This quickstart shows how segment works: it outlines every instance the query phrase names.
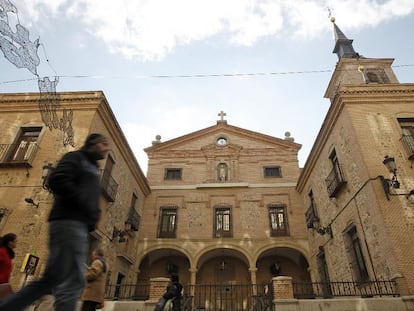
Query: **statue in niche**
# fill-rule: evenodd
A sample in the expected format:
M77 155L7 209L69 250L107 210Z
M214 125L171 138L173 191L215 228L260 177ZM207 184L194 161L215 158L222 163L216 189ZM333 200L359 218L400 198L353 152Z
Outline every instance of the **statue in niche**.
M218 177L219 181L224 181L228 180L228 169L227 164L223 163L220 163L218 166Z

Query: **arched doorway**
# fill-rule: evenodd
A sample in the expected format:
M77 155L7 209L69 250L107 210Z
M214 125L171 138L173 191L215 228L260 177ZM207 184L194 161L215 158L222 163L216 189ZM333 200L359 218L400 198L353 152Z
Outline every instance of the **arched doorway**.
M194 308L200 310L209 310L213 311L220 310L248 310L252 305L252 290L250 277L248 260L245 255L238 251L233 249L223 248L217 248L204 253L199 259L197 265L197 272L196 283L192 289L193 303Z
M262 252L259 256L256 263L257 270L256 275L257 283L267 283L271 281L272 277L279 276L289 276L293 278L293 282L310 282L311 278L308 269L309 265L303 254L297 250L287 247L275 247Z
M149 280L152 278L161 277L165 277L169 278L172 273L175 273L179 275L180 282L183 284L190 284L190 271L189 273L190 264L188 259L185 254L175 249L164 248L162 249L154 250L147 254L142 260L139 266L139 272L137 280L137 296L144 298L148 296L149 284Z

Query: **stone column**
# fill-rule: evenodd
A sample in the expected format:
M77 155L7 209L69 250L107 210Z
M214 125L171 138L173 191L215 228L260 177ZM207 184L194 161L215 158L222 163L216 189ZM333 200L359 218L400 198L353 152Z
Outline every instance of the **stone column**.
M274 295L274 299L294 299L293 290L292 277L286 276L280 276L272 278L272 282Z
M256 275L257 269L256 267L252 268L249 268L251 280L251 284L254 285L257 283ZM253 295L257 295L257 287L255 286L253 286Z
M190 278L190 285L191 283L190 289L190 293L187 293L191 296L194 297L195 289L196 280L197 270L196 268L190 268L189 271L191 273Z

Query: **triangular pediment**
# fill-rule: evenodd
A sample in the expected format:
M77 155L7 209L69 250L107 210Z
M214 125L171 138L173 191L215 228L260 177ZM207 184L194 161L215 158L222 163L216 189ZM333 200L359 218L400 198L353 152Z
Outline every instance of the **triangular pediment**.
M195 151L197 150L206 152L211 151L218 151L237 152L243 149L276 149L290 150L296 153L301 147L301 145L288 140L278 138L230 125L226 123L218 123L218 124L204 129L187 134L165 142L159 142L145 149L148 154L175 150L176 151ZM223 136L226 140L226 145L219 145L218 141Z

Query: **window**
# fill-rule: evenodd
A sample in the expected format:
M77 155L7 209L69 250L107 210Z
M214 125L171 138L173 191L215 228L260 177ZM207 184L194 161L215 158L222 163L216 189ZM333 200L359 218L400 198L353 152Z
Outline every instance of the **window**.
M327 186L327 190L330 198L335 197L337 193L341 190L346 183L343 176L340 164L339 163L337 155L335 150L333 150L329 158L331 162L332 165L332 169L325 181Z
M103 172L102 171L101 184L102 192L105 198L110 202L114 202L116 197L118 186L117 182L116 182L112 176L112 171L115 164L114 160L110 154L108 154Z
M0 208L0 226L1 226L0 228L3 227L3 220L5 220L7 216L9 211L8 210L7 208Z
M176 236L176 227L177 213L177 209L176 205L171 207L161 207L160 219L159 226L159 238L175 238Z
M214 236L217 238L224 237L232 237L231 218L231 208L229 207L216 207L215 210L215 219L214 224L215 228L215 232Z
M358 236L356 227L352 226L346 233L346 240L348 253L350 257L351 263L351 267L354 274L354 278L358 281L367 281L369 278L368 272L366 266L364 257L359 237Z
M399 118L398 121L400 125L402 133L401 141L402 141L404 148L406 151L409 160L413 161L414 159L414 118Z
M366 68L364 72L365 82L368 84L378 84L389 83L389 79L385 72L386 71L382 68Z
M138 231L139 229L140 217L135 208L138 198L136 194L134 193L133 192L132 196L130 208L128 218L126 222L127 225L128 223L131 227L130 229L134 231Z
M320 251L317 256L317 267L320 280L322 287L323 297L325 298L332 297L332 291L330 285L330 280L327 263L325 253L324 247L320 247Z
M0 154L2 159L2 163L13 164L30 164L33 160L36 153L38 149L37 141L43 127L22 127L17 137L14 144L8 145L0 145Z
M182 169L180 168L166 168L165 170L165 174L164 179L167 180L178 180L182 179Z
M281 170L280 166L270 166L268 167L264 167L264 177L268 177L272 178L277 177L282 177Z
M270 222L271 236L284 236L288 235L287 225L286 212L286 207L282 205L271 205L267 208L269 208L269 218Z

